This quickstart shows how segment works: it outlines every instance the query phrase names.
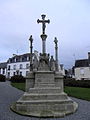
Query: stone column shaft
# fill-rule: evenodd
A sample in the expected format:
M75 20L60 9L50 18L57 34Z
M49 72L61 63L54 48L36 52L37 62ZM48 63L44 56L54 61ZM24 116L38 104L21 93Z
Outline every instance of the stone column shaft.
M46 53L46 41L44 39L42 42L42 53Z
M46 53L46 41L47 35L46 34L42 34L41 36L42 42L42 52L43 54Z
M55 41L54 39L55 45L55 55L56 67L56 71L60 70L59 69L58 64L58 44L57 46L58 41L56 37L55 36Z
M55 47L55 59L58 64L58 47Z
M30 43L30 54L31 52L30 57L30 71L34 70L33 69L33 63L32 59L33 55L33 46L32 45L33 41L32 34L29 39Z

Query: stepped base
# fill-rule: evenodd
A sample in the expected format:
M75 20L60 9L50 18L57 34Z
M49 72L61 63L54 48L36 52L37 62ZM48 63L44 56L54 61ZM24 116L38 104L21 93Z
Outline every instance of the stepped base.
M63 76L59 73L55 73L51 71L39 71L30 73L29 74L28 78L27 76L26 85L26 91L22 97L13 105L11 107L12 110L20 114L24 115L40 117L63 117L68 114L74 113L77 109L78 106L77 103L72 100L68 97L66 93L63 92Z
M33 116L40 117L63 117L68 114L74 113L76 110L78 106L76 102L73 102L65 93L53 94L55 93L51 94L51 93L48 94L44 93L46 94L41 94L25 93L15 104L11 106L11 108L13 111L23 115Z

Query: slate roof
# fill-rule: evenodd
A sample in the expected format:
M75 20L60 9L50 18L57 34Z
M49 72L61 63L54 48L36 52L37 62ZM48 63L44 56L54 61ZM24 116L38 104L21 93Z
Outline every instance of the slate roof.
M75 67L89 67L89 60L87 59L82 59L80 60L76 60L75 63Z
M6 62L9 63L10 62L11 63L15 63L15 58L16 60L16 62L23 62L30 61L30 53L26 53L26 54L19 55L15 55L11 58L8 58L10 59ZM29 57L29 60L27 60L27 57ZM22 61L21 59L22 57Z
M0 68L6 68L7 66L7 62L3 62L5 63L0 63Z

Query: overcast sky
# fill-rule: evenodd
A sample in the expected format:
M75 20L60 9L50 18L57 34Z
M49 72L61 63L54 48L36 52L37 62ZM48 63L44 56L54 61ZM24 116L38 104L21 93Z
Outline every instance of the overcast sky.
M46 19L50 19L50 24L47 24L46 29L46 33L48 36L46 43L47 53L49 53L54 56L54 45L53 40L54 42L54 37L57 37L58 41L59 53L59 59L60 63L63 63L66 68L70 68L74 65L75 59L80 59L87 58L87 54L90 49L90 1L88 0L0 0L0 62L7 61L8 57L12 57L13 54L21 54L29 52L29 37L32 33L34 41L33 42L34 50L38 50L39 52L43 51L41 49L41 40L40 36L41 32L41 25L37 23L37 19L41 19L41 14L46 14Z

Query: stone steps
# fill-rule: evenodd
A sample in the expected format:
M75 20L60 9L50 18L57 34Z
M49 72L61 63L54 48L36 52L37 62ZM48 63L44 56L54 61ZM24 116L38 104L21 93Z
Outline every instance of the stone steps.
M59 87L46 87L44 88L30 88L28 93L35 93L40 94L38 93L43 94L44 94L47 93L45 94L50 93L60 93L64 91Z
M65 93L59 94L61 93L50 93L44 94L40 94L32 93L34 94L30 93L32 94L26 93L25 93L21 99L26 100L24 101L29 100L53 100L51 99L55 100L59 99L57 100L62 100L67 99L67 95Z
M73 101L69 98L65 100L26 100L20 99L16 102L19 104L40 104L38 103L42 104L46 104L48 103L51 104L49 103L54 104L69 104L70 102L70 105Z
M75 112L77 107L78 107L76 103L74 102L69 98L66 100L34 100L30 101L32 100L28 101L18 100L16 104L16 108L15 108L18 112L18 108L21 112L21 114L23 110L26 115L27 112L27 115L38 116L42 117L51 116L56 116L60 117L65 115L66 114L70 114L72 111L72 113Z

